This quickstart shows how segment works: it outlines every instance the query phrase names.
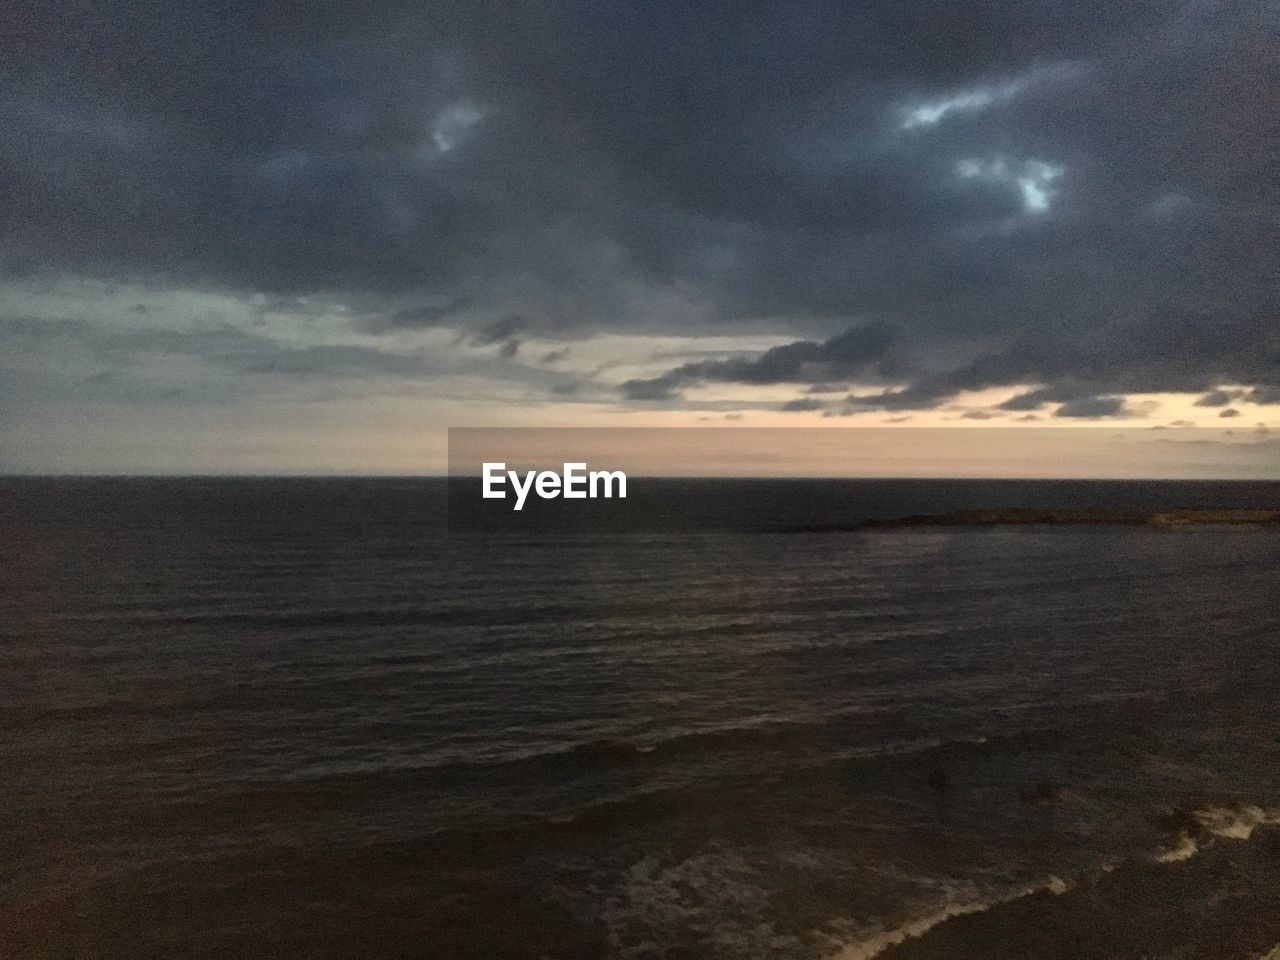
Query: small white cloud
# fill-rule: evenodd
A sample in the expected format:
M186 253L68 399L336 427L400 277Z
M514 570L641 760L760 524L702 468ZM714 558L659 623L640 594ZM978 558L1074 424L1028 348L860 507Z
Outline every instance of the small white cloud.
M434 118L431 129L431 138L437 153L446 153L456 148L469 131L486 116L485 111L466 100L462 100L448 106L441 110Z
M989 105L998 98L1003 98L1012 94L1012 89L1003 88L995 91L982 88L959 93L950 97L929 103L918 105L907 110L901 129L906 130L936 124L948 114L957 111L975 110Z
M1006 180L1006 166L1003 160L998 159L986 161L982 161L974 159L965 159L957 162L957 173L961 176L967 178L974 178L983 177L987 179Z
M952 114L978 111L992 105L1009 101L1031 88L1049 84L1069 82L1081 73L1080 65L1067 61L1032 69L1002 83L975 87L940 96L932 100L912 104L901 111L900 129L909 130L933 126Z
M1049 209L1057 191L1052 184L1066 172L1062 165L1035 160L1027 160L1012 166L1001 157L984 160L969 158L958 161L956 168L957 175L968 179L982 179L991 182L1016 184L1021 192L1025 211L1029 213L1043 213Z
M1056 191L1049 185L1063 174L1064 170L1063 166L1035 161L1027 161L1023 166L1022 175L1017 179L1023 195L1026 210L1030 212L1042 212L1048 210L1052 199Z

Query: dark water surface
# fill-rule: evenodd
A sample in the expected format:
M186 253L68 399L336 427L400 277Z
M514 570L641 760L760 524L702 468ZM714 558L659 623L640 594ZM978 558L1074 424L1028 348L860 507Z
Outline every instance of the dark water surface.
M446 534L443 480L65 480L0 480L0 956L812 958L890 956L1249 956L1280 940L1280 752L1280 533L1259 528L1008 528L779 535L779 525L994 506L1280 506L1277 484L1004 484L941 482L673 482L646 495L697 522L625 535L533 525L514 534Z

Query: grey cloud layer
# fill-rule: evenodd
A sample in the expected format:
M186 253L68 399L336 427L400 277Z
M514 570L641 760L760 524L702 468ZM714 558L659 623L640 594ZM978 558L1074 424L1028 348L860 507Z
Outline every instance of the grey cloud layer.
M622 389L633 400L670 400L681 388L712 382L809 384L808 394L834 392L828 381L838 377L866 382L910 381L905 388L892 387L827 403L806 395L784 405L790 411L922 410L936 408L963 392L1029 384L1046 384L1005 400L998 409L1014 412L1038 411L1058 403L1057 417L1105 417L1126 412L1122 394L1134 392L1204 392L1195 405L1222 408L1233 402L1273 403L1280 399L1280 329L1271 315L1257 318L1223 316L1161 317L1139 322L1098 324L1084 333L1048 331L1035 336L1022 335L1009 346L939 373L917 373L900 359L907 354L895 330L883 324L854 328L824 342L799 341L770 349L757 357L692 362L653 378L627 381ZM1217 389L1223 383L1261 385L1242 389Z
M733 382L747 384L820 383L837 378L884 380L884 369L893 367L889 352L893 342L893 330L885 324L874 324L849 330L824 342L800 341L769 349L757 357L705 360L687 363L659 377L629 380L623 384L623 392L634 400L669 399L679 387L708 382ZM788 407L795 410L816 409L801 401Z
M9 80L0 96L0 265L11 274L54 270L262 292L362 297L361 332L382 335L452 324L513 360L528 329L576 335L623 330L794 333L797 342L753 358L696 361L626 385L626 399L669 401L692 382L908 384L855 403L899 409L935 406L962 388L1043 382L1046 392L1009 409L1036 410L1044 399L1101 411L1113 396L1142 389L1209 390L1227 381L1280 390L1277 330L1277 22L1264 4L938 2L585 3L173 4L20 2L3 49ZM306 358L322 369L343 358Z

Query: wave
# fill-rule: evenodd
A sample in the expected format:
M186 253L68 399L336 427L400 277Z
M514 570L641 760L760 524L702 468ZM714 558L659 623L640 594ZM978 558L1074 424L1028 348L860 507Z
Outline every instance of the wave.
M893 947L918 937L954 918L987 911L1000 905L1044 892L1060 895L1071 889L1075 883L1051 876L1043 882L1022 887L1006 895L987 900L950 902L933 913L909 921L901 925L872 933L855 942L841 945L831 960L871 960Z
M1112 715L1085 723L1022 728L1006 732L960 736L936 736L913 724L907 711L895 708L880 710L854 710L807 720L776 719L710 728L678 731L653 737L613 738L509 748L488 756L441 755L427 762L370 767L366 766L260 782L263 789L294 787L321 790L373 780L388 788L453 782L458 777L499 776L504 779L562 767L574 774L588 775L718 758L747 757L750 769L772 771L756 782L793 778L801 771L817 777L837 766L875 773L885 766L906 763L943 768L1019 753L1052 753L1076 748L1094 727L1108 732L1112 748L1132 752L1131 738L1141 731L1126 732Z
M1273 934L1272 917L1240 917L1238 896L1251 903L1263 884L1275 890L1276 913L1280 913L1280 873L1273 868L1280 842L1280 809L1269 809L1250 803L1204 805L1172 813L1194 825L1153 855L1102 864L1091 873L1069 880L1053 876L987 899L957 899L897 925L864 931L853 939L831 944L830 960L871 960L878 957L922 958L968 956L1059 956L1027 946L1024 940L1031 931L1056 928L1063 939L1063 956L1093 955L1072 942L1073 932L1087 940L1078 927L1095 923L1104 928L1113 923L1130 937L1143 955L1166 955L1143 948L1147 919L1157 925L1167 918L1198 932L1243 919L1258 930L1242 936L1240 950L1206 954L1218 957L1257 957L1266 949L1266 938ZM1157 879L1151 870L1183 870L1177 884ZM1260 830L1269 830L1267 844L1248 844ZM1215 860L1199 872L1193 859L1199 857ZM1220 912L1224 915L1207 920L1196 911ZM1160 900L1168 896L1182 896L1177 904ZM1058 904L1057 898L1068 900L1074 894L1079 902ZM978 921L975 915L1005 914ZM1248 857L1232 856L1247 849ZM1186 956L1207 955L1187 950ZM1127 955L1120 946L1114 956Z
M1211 806L1196 811L1195 816L1206 831L1220 838L1244 840L1250 839L1254 831L1262 826L1280 824L1280 809L1267 810L1255 805L1247 804L1235 808Z
M1240 804L1235 806L1205 805L1188 811L1175 809L1166 818L1166 822L1179 824L1178 835L1174 842L1157 853L1154 858L1158 863L1172 863L1187 860L1199 853L1208 838L1248 841L1258 828L1280 824L1280 809L1265 809L1255 804Z

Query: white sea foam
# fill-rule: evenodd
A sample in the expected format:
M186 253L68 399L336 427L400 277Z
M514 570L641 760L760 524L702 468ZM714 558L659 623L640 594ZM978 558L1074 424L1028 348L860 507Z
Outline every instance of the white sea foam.
M986 900L955 901L930 914L895 927L870 931L853 942L837 944L830 960L870 960L889 948L920 936L952 918L968 914L984 912L996 906L1046 891L1058 895L1066 892L1075 885L1052 875L1045 882L1020 888L1006 895Z
M1021 888L1007 895L987 900L975 899L954 899L935 911L895 927L869 931L851 942L838 943L830 954L831 960L871 960L889 948L923 935L951 918L979 912L1043 891L1061 894L1072 888L1075 883L1052 877L1044 883ZM1238 806L1205 806L1194 811L1192 816L1205 832L1215 837L1232 840L1248 840L1257 828L1267 825L1280 824L1280 810L1263 808L1252 804L1242 804ZM1175 863L1190 859L1201 851L1201 844L1189 832L1182 832L1174 843L1158 852L1153 859L1160 863ZM1108 873L1116 865L1110 864L1103 868Z
M802 946L796 938L780 934L767 920L769 900L766 877L748 859L733 853L706 852L673 862L657 855L648 856L629 867L624 883L605 900L603 914L613 955L623 958L644 958L676 951L688 943L691 937L713 949L717 956L745 956L794 957L802 955Z
M1184 833L1179 836L1178 842L1158 852L1154 859L1161 863L1170 863L1184 861L1196 855L1199 851L1199 844L1189 835Z
M1215 836L1227 839L1248 840L1259 826L1280 824L1280 810L1276 809L1268 810L1255 805L1245 804L1234 808L1214 806L1206 807L1196 811L1195 817L1204 829Z
M1218 838L1232 840L1248 840L1257 828L1267 825L1280 824L1280 810L1263 808L1253 804L1242 804L1237 806L1214 805L1201 807L1192 812L1192 817L1205 833ZM1201 851L1201 844L1191 833L1184 831L1179 836L1176 842L1158 852L1154 858L1156 862L1165 863L1181 862L1189 859Z

